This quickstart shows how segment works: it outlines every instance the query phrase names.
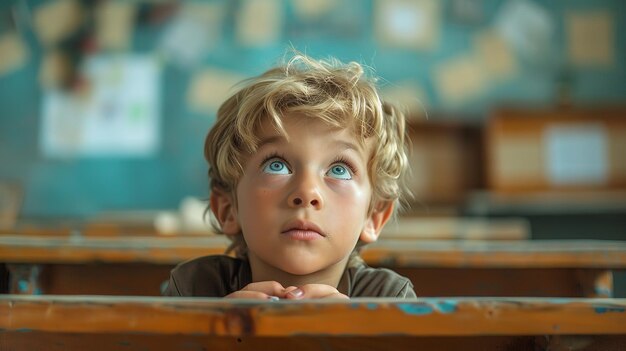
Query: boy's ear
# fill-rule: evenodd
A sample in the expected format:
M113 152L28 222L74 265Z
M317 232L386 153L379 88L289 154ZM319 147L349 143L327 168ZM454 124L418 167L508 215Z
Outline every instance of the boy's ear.
M215 188L213 188L210 195L210 208L218 221L224 234L229 235L235 235L240 233L241 229L239 224L237 211L232 198L232 195Z
M394 203L391 201L380 201L377 205L372 212L368 217L364 225L364 227L360 235L360 240L366 243L370 243L376 241L382 229L387 222L391 217L394 207Z

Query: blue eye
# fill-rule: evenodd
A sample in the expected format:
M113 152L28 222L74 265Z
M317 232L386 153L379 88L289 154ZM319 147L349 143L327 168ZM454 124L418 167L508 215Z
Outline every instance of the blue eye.
M284 162L279 160L274 159L266 163L263 169L264 172L270 174L290 174L290 172L288 168Z
M340 164L333 164L327 173L327 175L335 178L340 179L347 180L352 179L352 176L349 169L344 165Z

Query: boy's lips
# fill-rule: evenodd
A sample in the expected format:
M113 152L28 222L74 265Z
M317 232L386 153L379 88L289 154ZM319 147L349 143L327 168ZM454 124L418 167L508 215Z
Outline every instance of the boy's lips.
M280 233L290 237L297 240L312 240L317 239L321 237L326 237L325 233L315 224L311 222L304 220L296 220L288 223L283 229Z

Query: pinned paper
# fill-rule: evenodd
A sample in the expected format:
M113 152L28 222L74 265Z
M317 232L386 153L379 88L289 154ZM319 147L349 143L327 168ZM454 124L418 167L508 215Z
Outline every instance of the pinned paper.
M233 88L236 84L242 81L244 77L236 73L212 68L205 70L194 76L187 93L187 100L192 110L197 112L211 114L216 112L221 104L231 95L234 93Z
M338 4L333 0L319 0L315 1L305 0L291 0L294 10L295 14L299 17L303 19L313 19L319 18L330 13Z
M550 57L555 46L555 37L554 33L555 29L554 19L550 16L546 9L533 1L527 0L510 0L504 4L496 15L495 19L496 27L500 34L506 41L521 57L530 62L543 62L546 58Z
M51 46L56 44L60 41L64 39L77 30L83 21L83 10L80 4L77 0L55 0L47 3L37 8L34 17L34 26L40 40L46 46Z
M411 81L405 81L396 83L381 89L381 94L384 100L400 108L404 112L408 114L407 118L425 118L426 95L422 87L416 83Z
M574 184L587 184L594 185L603 184L608 181L609 173L608 143L607 132L602 124L593 124L589 123L576 125L568 124L555 124L546 129L544 136L544 143L546 147L546 161L547 177L551 184L561 185Z
M61 89L67 86L71 79L73 74L73 68L69 59L66 54L58 50L52 50L45 53L42 60L39 75L39 79L41 86L47 89Z
M580 66L610 66L614 64L615 50L615 26L613 16L607 11L597 10L599 11L571 12L566 15L568 46L568 53L570 61L575 65Z
M483 65L485 73L492 79L498 81L509 79L516 75L518 71L518 66L516 58L508 44L497 31L488 30L478 33L474 38L474 44L475 50Z
M272 45L278 41L283 27L283 8L282 3L277 0L244 0L241 3L237 18L236 31L235 31L237 40L242 46L256 47Z
M224 8L222 4L218 3L188 3L183 6L166 30L160 45L160 49L168 59L181 66L191 68L201 63L202 59L208 50L216 46L221 36L221 30L224 13Z
M105 49L119 50L128 48L131 42L133 29L135 24L136 5L128 2L108 1L100 4L96 11L96 36L100 48Z
M29 50L20 36L16 33L8 33L0 36L0 76L20 67L25 63L29 56Z
M377 39L382 43L386 45L407 48L426 50L434 49L439 38L441 10L439 1L433 0L377 0L375 8L375 31Z
M466 54L443 63L436 67L434 77L435 85L441 98L445 103L456 104L466 102L471 99L476 98L485 90L486 84L485 74L482 68L482 64L474 55Z
M41 144L44 155L51 157L102 156L151 156L156 152L159 145L160 78L160 68L156 59L150 56L129 55L127 56L98 56L88 58L81 69L83 75L88 82L90 89L81 95L55 90L46 91L43 99L42 112Z

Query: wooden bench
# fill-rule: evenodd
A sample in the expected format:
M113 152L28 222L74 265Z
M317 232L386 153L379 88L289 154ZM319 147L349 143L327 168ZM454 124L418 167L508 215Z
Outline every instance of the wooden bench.
M547 297L612 297L612 271L626 269L626 242L602 241L516 241L510 242L381 240L363 249L362 256L371 266L389 267L413 280L418 296L524 296ZM158 295L162 284L168 277L169 271L175 264L198 256L222 253L229 242L223 237L169 238L137 237L93 238L71 237L0 236L0 262L6 263L11 273L10 293L43 294Z
M268 349L329 350L341 349L394 350L438 349L459 350L622 350L626 342L626 299L614 299L442 298L411 300L383 299L355 299L348 301L298 301L261 302L249 300L109 297L26 296L6 295L0 297L0 344L7 350L250 350Z

